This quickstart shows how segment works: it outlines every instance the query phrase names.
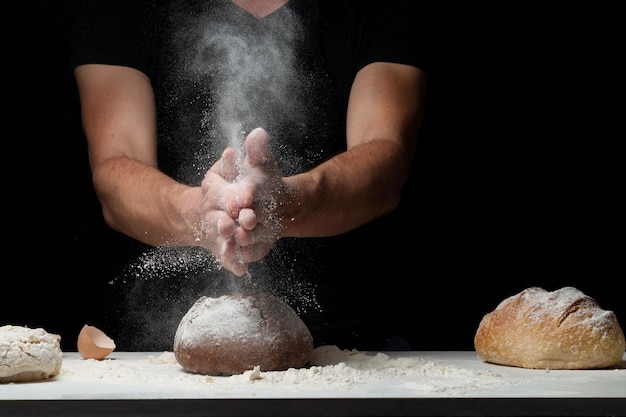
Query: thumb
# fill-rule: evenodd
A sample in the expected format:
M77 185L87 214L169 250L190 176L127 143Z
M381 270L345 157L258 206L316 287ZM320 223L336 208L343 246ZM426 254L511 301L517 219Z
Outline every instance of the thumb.
M245 142L245 146L246 156L245 160L249 167L253 167L265 164L273 158L269 150L269 134L262 128L256 128L247 135Z

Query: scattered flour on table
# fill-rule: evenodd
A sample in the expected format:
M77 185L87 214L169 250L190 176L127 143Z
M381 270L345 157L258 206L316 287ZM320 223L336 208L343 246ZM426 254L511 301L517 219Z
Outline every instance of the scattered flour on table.
M76 382L93 382L116 383L135 386L166 386L173 390L227 391L240 388L246 384L258 389L264 387L293 391L348 391L367 385L383 383L393 377L395 385L405 390L445 396L461 396L475 389L496 388L512 383L501 375L493 372L474 370L439 364L416 357L401 357L393 358L384 353L369 354L354 350L341 350L335 346L321 346L314 350L310 367L283 371L262 372L257 368L234 376L209 376L185 372L177 363L173 352L164 352L159 355L152 355L143 360L106 359L102 361L90 359L65 360L59 378Z

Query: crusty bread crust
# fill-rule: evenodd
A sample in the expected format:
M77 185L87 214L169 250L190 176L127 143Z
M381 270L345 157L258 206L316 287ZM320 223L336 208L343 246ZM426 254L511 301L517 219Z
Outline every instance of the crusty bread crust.
M622 361L626 346L623 332L614 313L610 311L601 309L594 299L574 287L566 287L550 292L538 287L531 287L502 301L495 310L485 315L479 325L473 341L477 355L485 361L497 364L536 369L588 369L614 367Z
M189 372L210 375L235 375L259 367L261 371L275 371L308 366L313 349L313 338L305 324L291 307L283 301L268 293L252 293L226 296L215 298L201 297L190 309L180 322L174 341L174 353L179 364Z

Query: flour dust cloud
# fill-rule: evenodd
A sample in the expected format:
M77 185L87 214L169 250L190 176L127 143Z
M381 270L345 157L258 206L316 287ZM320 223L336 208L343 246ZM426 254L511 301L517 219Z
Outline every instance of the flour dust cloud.
M174 6L169 10L171 27L170 50L162 57L170 68L166 81L169 91L165 103L169 120L161 139L178 156L182 156L172 176L183 182L197 185L210 166L217 161L226 147L235 147L241 158L244 138L253 128L262 127L270 133L270 146L286 176L308 168L335 152L316 137L326 136L327 121L320 122L328 103L318 91L330 91L323 84L325 77L317 77L320 63L301 60L303 46L311 43L300 16L284 6L269 19L256 20L231 2L210 1L192 5ZM280 253L275 259L284 259L286 272L279 273L261 262L251 280L245 280L224 270L205 249L185 247L163 247L149 249L130 263L122 275L112 282L125 299L124 328L117 337L129 337L128 343L138 350L170 349L174 332L184 313L201 295L216 296L252 288L277 293L299 311L319 308L315 298L315 287L291 273L292 257Z
M287 8L280 10L280 19L252 19L236 6L230 4L222 7L216 7L195 19L191 19L193 27L185 26L184 30L195 32L193 44L181 46L180 51L186 65L185 70L194 78L210 82L212 106L202 111L202 126L209 129L211 139L220 144L222 149L226 146L232 146L241 151L245 136L256 127L263 127L272 134L272 126L278 115L295 121L305 118L300 94L294 94L298 89L299 75L295 67L295 49L301 40L303 33L299 19ZM187 34L183 39L190 39Z

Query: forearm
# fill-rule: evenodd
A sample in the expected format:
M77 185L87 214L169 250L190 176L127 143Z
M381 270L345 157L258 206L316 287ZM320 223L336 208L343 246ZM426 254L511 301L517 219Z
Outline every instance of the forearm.
M103 215L108 225L114 229L147 244L155 246L164 245L196 245L200 210L198 205L201 200L201 191L199 187L190 187L177 182L160 172L157 168L123 157L110 158L93 169L93 184L102 206Z
M426 83L426 74L418 68L406 65L378 62L367 65L359 71L353 83L348 107L346 135L347 151L334 157L310 171L285 179L293 197L283 208L282 218L284 230L282 236L289 237L316 237L336 235L349 231L393 210L399 202L409 173L423 116L423 105Z
M389 140L372 140L349 150L325 162L311 171L286 178L292 196L282 213L284 229L282 237L317 237L337 235L351 230L393 210L398 204L407 178L412 157L412 150L403 148L399 143Z

